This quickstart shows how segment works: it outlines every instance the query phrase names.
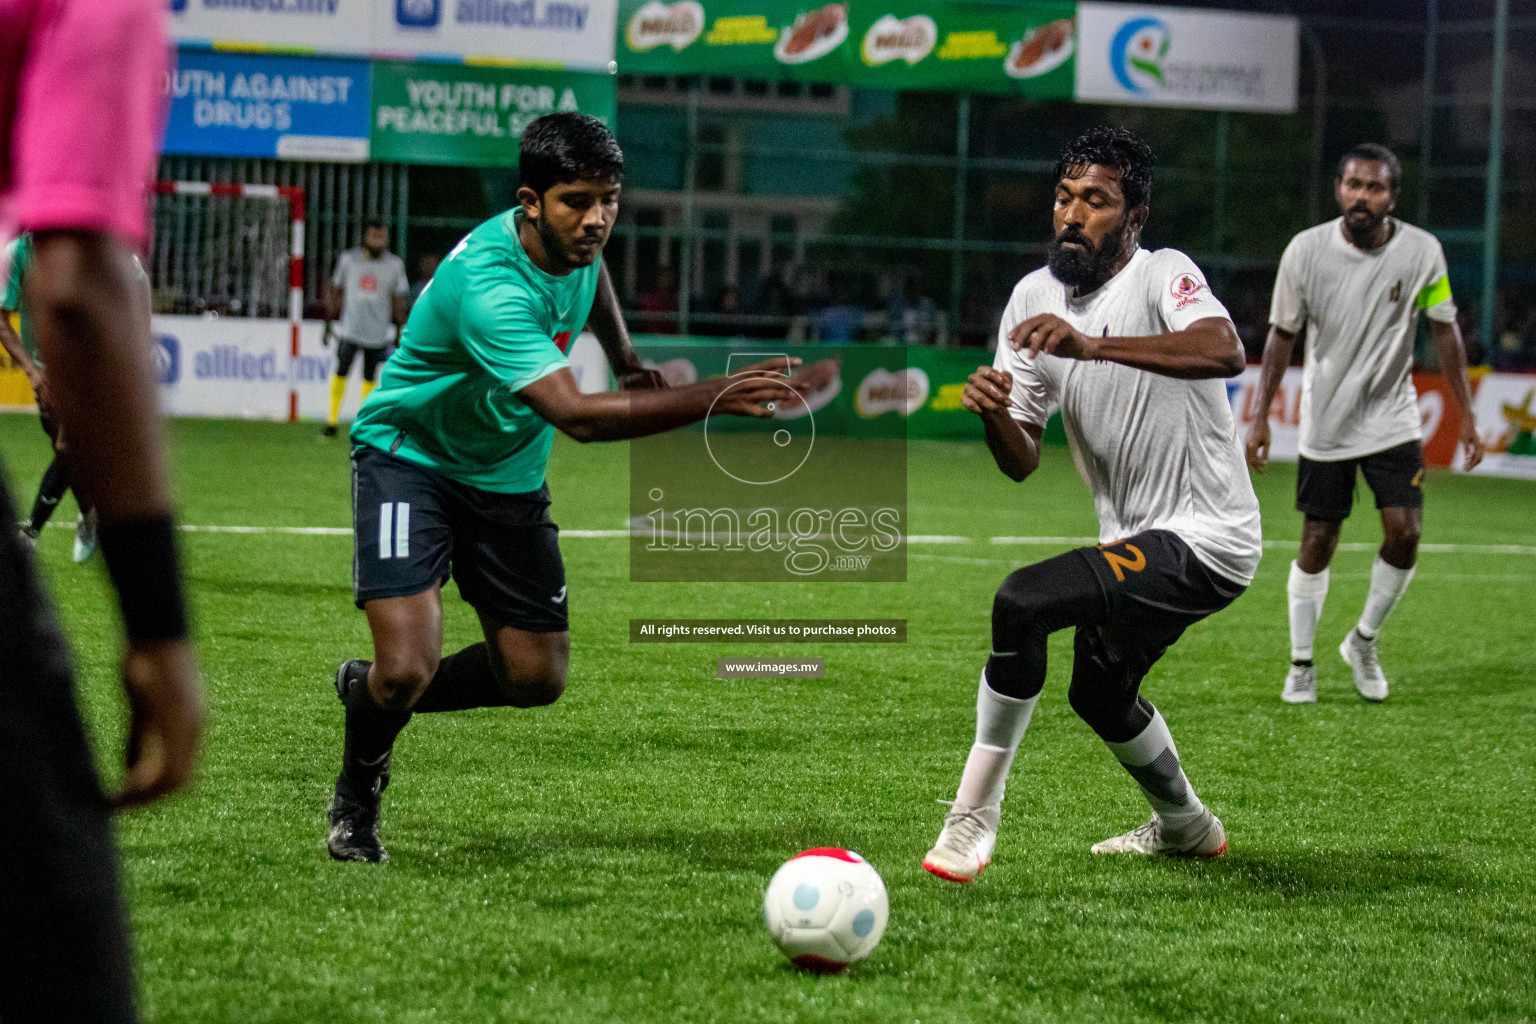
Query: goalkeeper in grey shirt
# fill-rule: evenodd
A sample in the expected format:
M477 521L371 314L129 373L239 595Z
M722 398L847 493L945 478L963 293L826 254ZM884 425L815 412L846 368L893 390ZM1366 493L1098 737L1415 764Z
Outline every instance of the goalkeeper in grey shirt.
M323 434L335 437L349 372L359 353L362 357L362 394L364 401L373 390L382 362L386 358L397 327L406 321L409 285L404 263L398 255L388 251L389 231L383 220L371 219L365 225L361 246L345 251L338 260L327 292L327 313L329 320L340 320L333 331L338 339L337 364L331 386L328 420Z

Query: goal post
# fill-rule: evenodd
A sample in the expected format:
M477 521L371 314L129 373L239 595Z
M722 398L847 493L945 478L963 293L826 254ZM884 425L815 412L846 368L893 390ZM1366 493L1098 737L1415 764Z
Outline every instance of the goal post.
M190 216L187 210L170 211L172 223L163 224L157 209L154 252L151 257L150 275L154 288L171 288L190 313L221 305L242 315L261 316L264 309L277 307L276 283L286 278L287 296L286 311L290 329L289 422L297 422L299 399L296 374L304 306L305 194L303 187L163 179L153 184L154 195L227 199L231 205L221 216L212 211L202 211L202 216ZM283 258L277 231L264 226L280 221L282 207L286 207L286 275L275 263ZM247 200L269 205L263 216L244 217L233 214L233 204Z

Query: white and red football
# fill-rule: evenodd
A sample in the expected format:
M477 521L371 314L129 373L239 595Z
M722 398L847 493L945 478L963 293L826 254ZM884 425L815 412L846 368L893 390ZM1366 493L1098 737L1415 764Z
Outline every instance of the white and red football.
M819 973L834 973L869 955L883 935L888 919L888 899L883 881L874 868L855 852L839 848L823 847L800 852L781 866L770 881L764 899L765 923L775 943L798 968Z

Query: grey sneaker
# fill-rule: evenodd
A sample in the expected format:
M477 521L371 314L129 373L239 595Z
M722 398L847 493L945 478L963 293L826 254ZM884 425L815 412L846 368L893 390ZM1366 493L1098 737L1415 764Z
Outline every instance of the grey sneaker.
M964 883L974 880L991 861L1000 817L1000 805L978 807L952 802L943 827L934 846L923 859L923 867L936 876L953 882Z
M1285 702L1295 704L1317 702L1317 677L1315 665L1298 665L1292 664L1286 678L1281 698Z
M1388 695L1388 683L1379 664L1376 640L1363 638L1356 629L1352 629L1340 645L1340 655L1353 671L1356 688L1364 699L1374 702L1384 701Z
M22 543L30 550L35 550L39 537L39 531L31 525L30 521L25 521L19 525L19 533Z
M81 515L76 527L76 533L73 549L73 561L77 564L83 564L91 560L97 552L98 543L97 534L97 525L98 519L96 509L92 509Z
M1090 852L1097 855L1123 853L1153 856L1213 858L1221 856L1227 849L1226 833L1220 820L1207 808L1202 815L1176 832L1166 827L1158 814L1154 812L1150 821L1123 835L1114 837L1093 845Z

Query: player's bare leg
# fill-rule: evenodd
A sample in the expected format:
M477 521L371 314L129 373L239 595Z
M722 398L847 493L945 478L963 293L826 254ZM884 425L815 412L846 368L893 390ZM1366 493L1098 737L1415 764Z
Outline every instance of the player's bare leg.
M1353 671L1356 686L1363 698L1373 701L1385 700L1389 691L1388 682L1379 664L1376 641L1380 630L1399 602L1414 574L1417 550L1422 530L1422 508L1391 507L1380 510L1385 540L1372 566L1370 590L1359 622L1341 644L1340 655Z
M337 693L346 709L343 765L329 810L331 828L327 846L332 856L339 860L378 862L388 858L378 833L381 795L388 782L393 741L411 718L411 708L432 682L441 661L443 633L440 584L413 596L368 601L365 608L374 641L375 661L350 660L339 667L336 678Z
M554 703L563 694L569 658L569 632L531 632L507 626L485 613L480 616L486 640L442 658L443 634L440 585L429 590L414 596L368 601L366 608L375 643L375 660L343 662L336 676L337 691L347 709L343 767L331 806L330 853L338 859L376 862L388 859L378 833L381 794L389 782L393 740L414 714L455 711L481 707L536 707Z
M1303 534L1297 559L1292 563L1287 587L1291 644L1291 663L1282 693L1282 700L1292 704L1316 702L1316 668L1313 660L1315 636L1329 586L1329 566L1338 544L1342 525L1341 521L1319 519L1308 516L1304 519Z

